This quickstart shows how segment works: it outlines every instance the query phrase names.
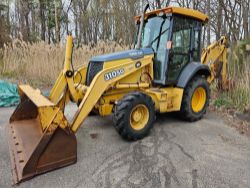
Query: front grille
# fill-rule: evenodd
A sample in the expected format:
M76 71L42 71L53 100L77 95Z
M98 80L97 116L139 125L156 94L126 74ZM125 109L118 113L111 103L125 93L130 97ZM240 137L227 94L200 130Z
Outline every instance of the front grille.
M103 66L104 62L98 62L92 61L90 62L89 63L87 72L86 85L88 86L90 85L93 79L96 75L97 74L103 69Z

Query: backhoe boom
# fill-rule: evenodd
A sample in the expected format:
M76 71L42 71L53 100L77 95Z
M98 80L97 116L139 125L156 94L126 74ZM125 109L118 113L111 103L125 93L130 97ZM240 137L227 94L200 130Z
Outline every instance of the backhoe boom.
M211 75L208 79L208 82L211 83L216 79L218 79L218 88L224 90L228 89L228 62L227 58L228 52L228 39L224 36L217 41L211 44L211 45L204 49L202 54L201 61L204 64L208 65L211 71Z

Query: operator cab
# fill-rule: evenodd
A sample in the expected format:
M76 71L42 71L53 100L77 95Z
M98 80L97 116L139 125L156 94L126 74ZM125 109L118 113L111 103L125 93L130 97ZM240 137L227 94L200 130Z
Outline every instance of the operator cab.
M141 41L140 48L152 48L155 54L154 61L154 83L162 85L175 85L177 82L180 74L187 64L191 62L200 62L201 56L201 38L202 26L207 22L208 18L207 16L198 11L184 8L174 7L170 7L158 10L150 12L145 14L144 23L142 28ZM136 17L138 25L140 23L140 16Z

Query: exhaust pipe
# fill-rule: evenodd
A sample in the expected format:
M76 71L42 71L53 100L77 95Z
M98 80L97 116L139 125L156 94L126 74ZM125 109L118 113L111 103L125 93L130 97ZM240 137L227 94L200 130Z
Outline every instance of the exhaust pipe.
M141 47L141 41L142 31L144 24L145 14L148 8L149 8L149 4L147 4L144 9L144 11L141 16L140 25L138 36L137 41L136 49L139 50Z

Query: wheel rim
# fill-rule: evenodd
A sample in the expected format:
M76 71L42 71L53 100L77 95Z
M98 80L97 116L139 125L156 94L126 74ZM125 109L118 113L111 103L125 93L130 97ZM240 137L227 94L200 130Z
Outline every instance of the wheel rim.
M198 112L202 111L203 107L204 108L206 101L206 90L204 88L200 87L198 87L194 92L193 96L192 97L192 110L197 113Z
M144 105L141 104L136 106L132 109L130 116L130 122L131 126L133 129L138 131L143 129L146 125L148 123L149 117L149 112L148 108Z

